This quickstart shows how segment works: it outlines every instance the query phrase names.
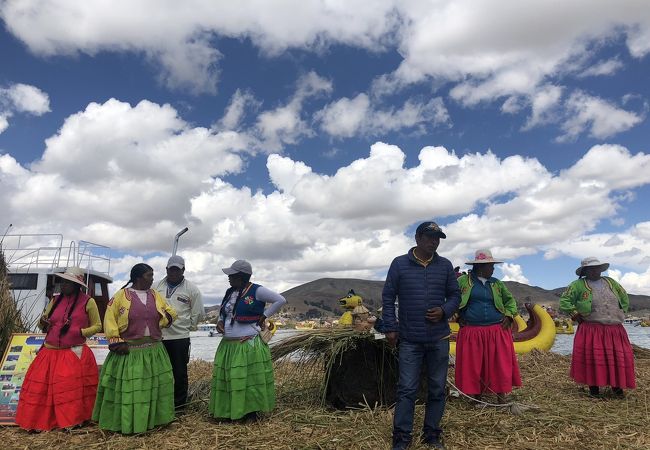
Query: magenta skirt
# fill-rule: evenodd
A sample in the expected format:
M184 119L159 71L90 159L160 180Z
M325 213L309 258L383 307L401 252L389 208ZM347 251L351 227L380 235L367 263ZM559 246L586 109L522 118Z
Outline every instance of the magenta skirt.
M570 372L570 376L578 383L590 386L609 386L629 389L636 388L633 351L626 332L622 324L608 325L590 322L583 322L578 327L574 341Z
M512 391L513 386L521 386L521 378L513 343L512 335L509 331L503 330L500 324L486 326L464 326L460 328L457 339L455 379L457 387L464 393L470 395L476 395L486 393L508 393Z

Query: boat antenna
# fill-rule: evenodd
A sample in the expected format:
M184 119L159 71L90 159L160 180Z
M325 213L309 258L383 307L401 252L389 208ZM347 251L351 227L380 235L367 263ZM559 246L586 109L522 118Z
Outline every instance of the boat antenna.
M10 229L13 225L10 223L7 227L2 237L2 239L0 239L0 246L1 246L6 236Z
M185 228L179 231L176 235L174 241L172 253L172 256L176 255L178 244L179 239L181 235L182 235L188 231L188 227L185 227Z

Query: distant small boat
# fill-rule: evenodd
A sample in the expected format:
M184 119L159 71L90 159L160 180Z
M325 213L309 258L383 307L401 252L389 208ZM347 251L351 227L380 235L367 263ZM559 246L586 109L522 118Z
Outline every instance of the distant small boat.
M642 320L641 318L635 317L624 318L624 324L632 325L636 326L641 324Z
M556 329L556 334L574 334L575 331L573 325L573 321L568 318L566 319L555 319L554 321Z
M200 331L216 331L217 329L217 325L212 323L204 323L202 324L198 324L197 326L197 330Z
M295 328L295 329L299 331L303 331L312 330L316 328L316 323L313 321L307 321L305 322L300 322L296 323Z

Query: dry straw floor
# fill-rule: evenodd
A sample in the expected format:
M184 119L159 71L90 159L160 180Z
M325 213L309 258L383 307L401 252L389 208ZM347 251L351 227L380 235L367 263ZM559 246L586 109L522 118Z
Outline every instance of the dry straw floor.
M508 408L478 407L467 400L451 397L443 421L447 449L514 449L571 449L575 448L630 449L650 448L650 413L649 409L650 379L650 350L637 350L637 389L629 393L623 401L611 398L592 399L568 378L569 357L546 353L527 354L519 358L524 386L514 393L520 414L515 414ZM95 424L74 430L31 434L14 427L0 428L0 448L7 449L174 449L390 449L392 409L362 407L347 411L333 411L316 405L310 392L319 382L306 376L296 380L281 364L276 368L278 403L275 411L254 424L219 424L208 418L205 401L198 400L178 420L166 427L138 436L125 436L99 430ZM191 365L192 390L205 399L212 364L194 360ZM422 424L423 405L416 407L416 431ZM412 448L424 448L415 442ZM453 369L449 376L453 381Z

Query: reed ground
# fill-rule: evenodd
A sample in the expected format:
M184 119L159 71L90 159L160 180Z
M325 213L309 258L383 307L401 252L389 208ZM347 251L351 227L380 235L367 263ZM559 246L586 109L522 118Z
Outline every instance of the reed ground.
M345 411L335 411L319 405L316 397L323 373L307 372L300 377L285 363L276 363L277 393L278 400L275 410L255 424L217 423L208 417L206 401L212 364L202 361L193 361L190 366L191 388L198 398L173 424L141 435L127 436L101 431L94 424L75 430L30 434L15 427L0 427L0 448L8 449L223 449L388 449L391 441L392 408L371 408L365 405ZM650 350L636 349L637 389L629 392L624 400L613 399L608 392L604 399L592 399L568 378L570 357L538 352L521 356L520 363L524 385L515 391L514 398L519 408L476 407L475 403L459 398L450 398L442 424L446 446L450 449L571 449L575 448L612 449L650 449ZM416 406L416 432L423 421L423 406ZM413 449L425 448L414 441ZM453 381L453 368L449 377Z

